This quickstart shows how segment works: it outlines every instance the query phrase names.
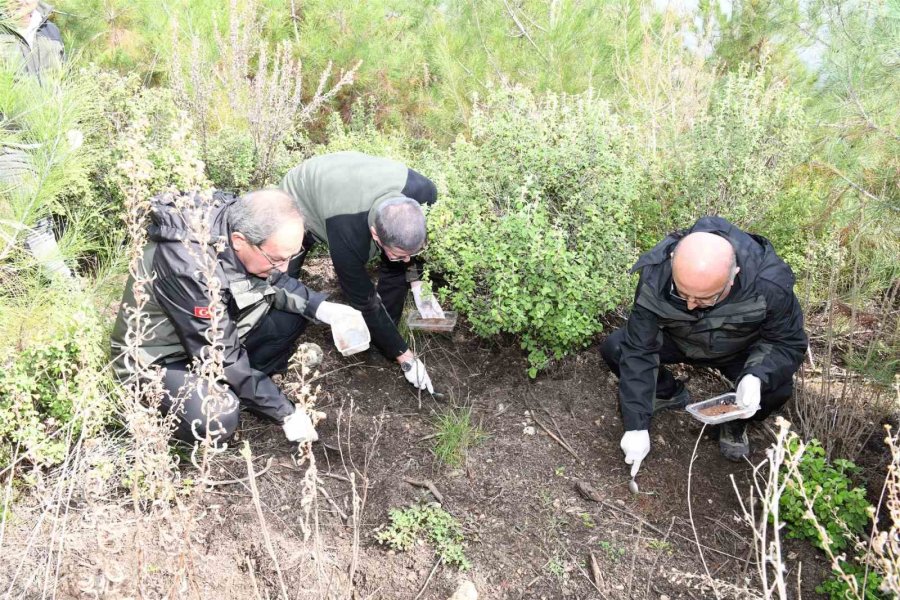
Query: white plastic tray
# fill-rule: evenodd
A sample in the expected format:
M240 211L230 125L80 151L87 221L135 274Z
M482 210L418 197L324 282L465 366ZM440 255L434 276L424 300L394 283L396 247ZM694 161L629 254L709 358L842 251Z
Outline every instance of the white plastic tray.
M732 392L724 394L702 401L688 405L686 409L693 417L699 421L709 425L715 425L735 420L748 418L755 414L757 409L741 409L732 411L724 414L711 416L703 414L699 411L715 406L724 405L735 405L736 401L736 394Z
M343 356L349 356L368 349L370 347L371 335L363 322L360 328L346 330L342 336L336 335L335 328L332 328L333 339L336 347Z
M452 331L456 324L458 315L455 311L444 311L444 319L423 319L417 309L409 312L406 323L409 329L436 332L448 332Z

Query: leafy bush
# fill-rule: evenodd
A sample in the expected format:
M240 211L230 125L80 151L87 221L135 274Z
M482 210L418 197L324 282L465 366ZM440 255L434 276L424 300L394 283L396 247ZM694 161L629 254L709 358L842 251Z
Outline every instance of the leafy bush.
M836 574L831 577L815 588L817 593L826 595L832 600L845 600L849 598L859 598L863 600L881 600L889 597L879 590L882 583L882 577L873 569L866 570L866 567L855 562L839 561L845 576L856 579L856 588L860 593L855 593L844 579ZM862 586L865 580L865 587Z
M631 232L631 207L640 184L639 171L630 163L624 131L605 103L589 93L577 96L548 95L540 100L519 86L494 89L488 98L476 105L470 124L471 139L459 138L450 149L444 174L447 191L431 211L429 259L433 269L444 274L449 285L443 296L466 315L478 335L488 336L504 333L517 335L528 355L532 377L552 359L584 345L602 328L598 317L625 299L631 284L627 271L635 255Z
M464 538L459 522L436 502L423 505L415 505L405 509L393 509L389 510L390 525L376 532L375 537L378 542L398 551L408 551L420 536L424 534L434 546L436 555L449 565L456 566L462 570L467 570L472 566L464 554Z
M106 329L99 314L86 299L62 290L44 290L43 307L26 304L15 307L6 303L0 312L4 332L10 334L18 325L20 334L6 336L7 344L0 353L0 467L7 466L15 453L37 466L52 465L62 461L70 443L82 433L89 435L99 429L107 420L111 407L103 369L106 361Z
M656 238L668 231L682 227L705 215L716 214L727 218L741 227L755 229L769 217L792 170L806 155L805 121L800 100L782 85L769 83L764 72L749 73L743 70L725 76L713 92L708 113L698 118L696 125L678 139L669 164L660 170L666 178L654 192L660 201L661 221L644 220L651 227L662 225Z
M234 127L226 126L211 136L205 157L207 173L214 187L221 190L226 190L238 193L250 189L255 167L253 138L248 131Z
M813 440L808 446L799 463L799 472L802 477L802 485L808 496L813 499L814 517L826 530L829 539L823 539L807 515L807 510L797 486L798 482L794 479L789 480L781 499L781 514L786 524L788 538L810 539L815 547L824 549L826 544L834 551L842 550L850 545L854 536L862 533L869 520L871 505L866 498L865 488L854 487L850 475L857 473L859 469L852 461L840 459L828 463L825 450L818 441ZM794 452L799 441L795 437L792 442Z
M142 179L154 193L170 187L186 189L204 185L203 165L199 158L199 149L193 135L191 121L183 111L177 108L171 90L161 87L146 89L136 75L122 76L88 66L78 76L94 80L97 93L93 99L98 117L86 134L85 151L93 156L93 164L86 181L72 179L65 193L58 201L61 211L88 224L82 233L87 238L117 240L124 227L121 219L129 176L127 170L140 169ZM125 160L128 144L140 144L145 150L149 162L139 165L130 165Z

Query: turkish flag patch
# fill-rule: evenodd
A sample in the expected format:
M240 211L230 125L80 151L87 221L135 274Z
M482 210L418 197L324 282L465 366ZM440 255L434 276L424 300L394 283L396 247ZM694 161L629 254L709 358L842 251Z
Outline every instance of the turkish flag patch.
M194 316L198 318L207 319L211 319L212 315L211 307L207 306L194 306Z

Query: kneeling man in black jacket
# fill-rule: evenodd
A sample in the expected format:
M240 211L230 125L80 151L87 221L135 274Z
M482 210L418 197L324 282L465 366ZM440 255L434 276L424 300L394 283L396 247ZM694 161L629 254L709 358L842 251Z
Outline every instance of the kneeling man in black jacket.
M793 291L794 276L789 266L777 256L771 243L763 237L746 233L720 217L704 217L691 227L668 236L638 260L632 270L641 272L632 311L624 328L611 334L600 349L606 362L619 379L620 402L625 431L620 445L634 476L650 449L649 427L653 413L665 408L683 407L691 400L686 389L663 364L684 363L715 368L736 385L738 405L759 409L751 419L728 422L719 427L719 449L728 459L739 460L750 452L746 429L748 420L762 420L786 402L792 394L792 377L799 367L807 347L801 308Z

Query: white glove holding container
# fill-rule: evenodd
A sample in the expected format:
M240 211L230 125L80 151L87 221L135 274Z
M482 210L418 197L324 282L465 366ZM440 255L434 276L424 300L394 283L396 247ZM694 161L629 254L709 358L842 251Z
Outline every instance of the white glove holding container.
M305 410L301 408L297 408L294 413L285 418L282 426L287 439L292 442L299 443L314 442L318 440L318 436L313 425L310 417Z
M757 377L753 375L746 375L739 381L736 391L736 404L744 409L751 409L755 411L760 408L761 398L761 380Z
M434 393L434 388L425 368L424 362L416 358L407 362L401 363L401 367L408 382L418 389L427 391L432 394Z
M410 285L415 303L421 317L425 319L442 319L445 317L444 312L439 304L435 295L431 294L427 296L423 296L422 285L422 281L413 281Z
M369 331L361 312L349 306L325 301L321 303L315 315L316 319L331 326L333 338L335 345L342 354L346 356L368 349L371 339Z
M634 478L637 474L643 460L648 454L650 450L650 440L648 430L634 430L625 432L620 443L620 447L625 455L625 460L626 464L632 465L631 472L631 477Z

